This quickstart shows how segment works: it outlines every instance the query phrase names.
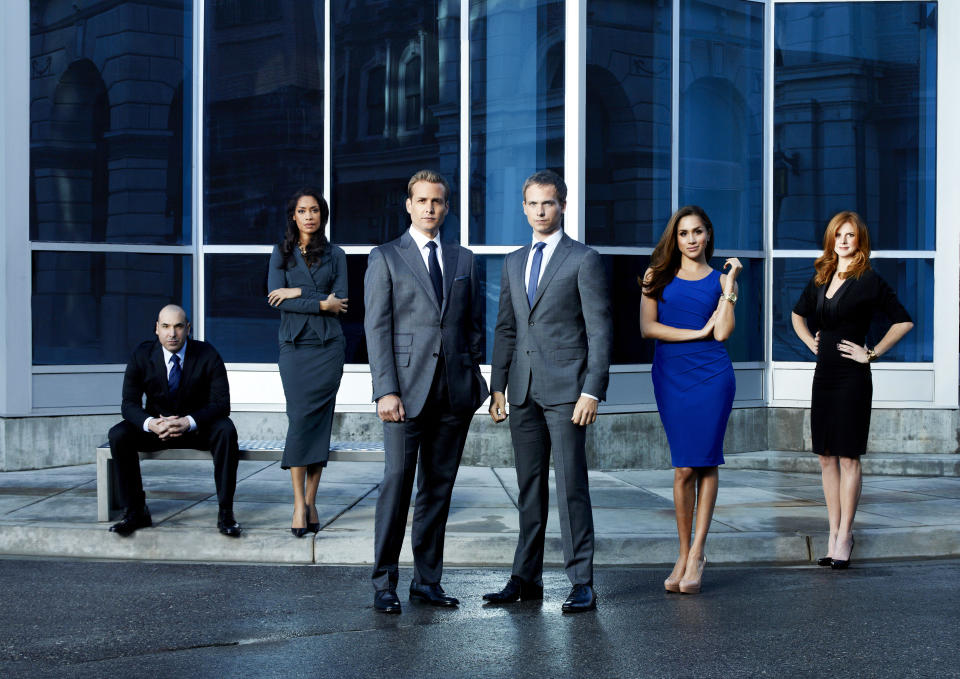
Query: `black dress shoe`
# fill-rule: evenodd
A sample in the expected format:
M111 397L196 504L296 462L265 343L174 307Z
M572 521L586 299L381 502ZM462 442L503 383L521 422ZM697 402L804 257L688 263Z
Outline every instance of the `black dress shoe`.
M457 607L460 601L454 597L445 594L444 590L439 584L423 585L415 582L411 582L410 587L410 600L419 599L433 606L444 607Z
M852 538L851 543L850 554L848 555L848 559L844 560L832 559L831 566L832 569L839 570L848 569L851 562L852 553L855 542Z
M219 509L217 526L221 534L233 537L239 537L242 532L242 528L235 518L232 510L226 509Z
M401 614L401 608L400 602L394 590L386 589L376 591L374 599L374 608L377 612L389 614Z
M306 511L306 516L305 521L306 525L303 527L291 527L291 532L295 537L300 538L307 534L310 530L309 517L309 506Z
M320 529L320 525L319 521L315 522L309 522L310 513L317 513L316 506L312 504L308 509L308 516L307 531L314 533L318 533Z
M529 600L543 600L543 589L542 584L536 584L528 583L516 576L512 576L504 588L498 592L485 593L482 598L487 601L494 604L507 603Z
M121 536L126 537L133 533L136 529L152 526L152 518L146 504L142 507L135 510L127 510L121 520L109 528L109 532L114 532Z
M817 565L823 567L827 567L832 565L833 559L830 557L822 557L817 560Z
M583 584L577 584L573 586L570 594L561 607L563 613L574 613L592 610L596 609L596 597L591 585Z

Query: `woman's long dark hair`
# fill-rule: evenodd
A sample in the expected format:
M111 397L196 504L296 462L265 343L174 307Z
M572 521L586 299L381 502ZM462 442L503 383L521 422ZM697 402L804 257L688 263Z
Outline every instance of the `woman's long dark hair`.
M313 197L319 205L320 211L320 226L317 232L309 241L304 257L309 267L318 262L330 244L325 235L325 230L329 217L329 208L320 191L306 187L298 190L292 195L287 204L286 215L286 225L284 238L279 244L279 250L282 256L281 269L287 269L295 249L299 247L300 233L294 217L299 198L306 196Z
M651 256L650 265L650 272L646 280L639 279L643 294L657 300L661 300L663 290L674 278L680 267L681 255L677 242L677 231L679 223L683 218L691 215L699 217L708 232L709 238L705 248L706 259L709 260L713 256L714 246L714 231L712 223L704 210L700 206L691 205L679 208L671 217L660 239Z

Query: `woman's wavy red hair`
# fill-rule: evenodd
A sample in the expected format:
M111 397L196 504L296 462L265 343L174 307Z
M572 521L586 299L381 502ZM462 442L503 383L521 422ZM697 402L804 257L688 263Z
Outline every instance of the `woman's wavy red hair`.
M871 268L869 258L871 250L868 230L862 218L855 211L842 211L834 215L828 224L823 239L823 254L815 260L814 265L816 271L815 284L821 286L828 283L836 270L838 262L838 256L835 251L835 240L838 229L845 224L850 223L856 230L858 250L854 257L854 261L846 271L839 274L841 279L852 278L859 278L863 273Z

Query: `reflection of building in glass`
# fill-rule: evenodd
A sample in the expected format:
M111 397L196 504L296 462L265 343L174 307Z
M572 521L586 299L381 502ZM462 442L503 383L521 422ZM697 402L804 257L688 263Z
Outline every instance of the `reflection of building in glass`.
M323 3L296 0L232 2L207 2L204 98L204 240L209 243L275 243L281 238L285 223L285 200L300 186L323 187Z
M433 0L429 2L400 2L384 0L347 1L335 0L331 5L333 107L337 111L333 133L332 239L339 243L380 244L398 236L410 223L404 208L408 178L420 168L432 168L445 176L457 194L459 165L459 0ZM458 199L454 194L443 230L444 236L459 239Z

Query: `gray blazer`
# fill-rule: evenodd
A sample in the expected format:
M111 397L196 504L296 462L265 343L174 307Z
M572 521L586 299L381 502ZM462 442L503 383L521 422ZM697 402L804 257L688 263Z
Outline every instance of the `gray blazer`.
M491 390L504 392L509 384L508 400L512 404L522 404L526 398L531 376L536 373L539 396L547 406L575 402L584 391L604 401L608 384L612 328L606 275L598 252L563 235L543 272L532 307L528 303L524 273L531 244L507 255L503 264L501 290L492 361Z
M268 274L268 291L283 287L300 287L302 292L300 298L284 300L280 303L281 319L279 338L280 343L293 342L308 323L322 340L326 341L343 335L339 318L336 313L320 311L319 303L327 298L331 292L339 298L347 298L347 271L345 253L341 248L331 244L312 273L301 253L295 249L286 269L281 269L282 255L276 245L271 255Z
M482 320L480 290L473 252L454 243L442 243L444 299L442 309L438 304L429 275L413 238L406 231L400 238L373 249L370 254L364 281L365 333L373 386L373 401L389 394L400 395L407 418L416 417L421 411L429 394L441 349L444 358L451 406L454 411L474 410L490 395L479 368L482 358Z

